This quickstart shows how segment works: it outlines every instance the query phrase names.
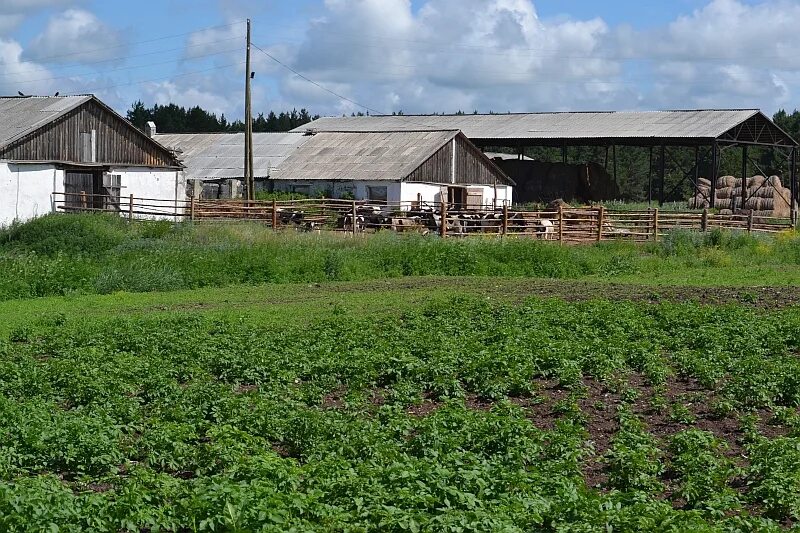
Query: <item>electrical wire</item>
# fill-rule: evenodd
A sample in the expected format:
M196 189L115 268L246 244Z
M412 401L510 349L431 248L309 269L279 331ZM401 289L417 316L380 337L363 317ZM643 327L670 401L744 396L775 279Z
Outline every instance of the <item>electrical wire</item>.
M377 115L388 115L385 113L377 110L371 107L364 105L338 93L309 78L287 64L281 61L255 44L251 43L252 47L259 51L284 68L290 71L305 81L338 98ZM398 120L422 127L427 130L431 129L429 125L414 122L405 118L401 115L396 115Z
M154 63L105 70L104 73L109 72L114 72L132 70L170 64L182 61L184 59L179 58L172 60ZM16 80L12 82L7 82L1 85L8 87L15 85L32 83L46 81L51 81L74 78L76 76L66 76L42 78L25 80ZM236 48L193 57L190 59L202 59L214 56L241 50L241 48Z
M131 42L99 49L85 50L65 54L49 56L37 59L37 63L42 64L47 64L47 60L64 58L65 57L77 56L97 52L103 52L110 49L123 48L139 44L144 44L166 40L193 34L214 29L225 28L234 26L245 23L245 21L238 21L232 23L202 28L183 33L164 36L146 40Z
M139 80L127 83L122 83L104 87L97 87L78 93L70 93L71 96L81 95L114 89L120 87L130 86L161 81L167 81L176 78L186 77L202 73L224 69L237 66L244 65L244 61L236 63L228 64L205 69L188 72L167 77L149 79L145 80Z

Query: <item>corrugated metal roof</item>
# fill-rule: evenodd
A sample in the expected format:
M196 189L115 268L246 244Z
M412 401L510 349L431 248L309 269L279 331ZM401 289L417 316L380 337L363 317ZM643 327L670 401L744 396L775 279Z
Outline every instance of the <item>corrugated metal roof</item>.
M91 100L92 96L86 95L84 96L43 97L0 97L0 148L4 147L47 124L79 106Z
M178 156L185 166L185 174L188 179L217 179L244 178L244 134L211 133L213 134L157 134L154 138L161 144L172 149L178 149L182 151ZM297 147L312 138L298 133L253 133L253 155L254 177L263 178L270 176L271 170L280 166L285 159L295 151Z
M300 127L294 131L304 131L311 128L321 131L371 131L432 129L437 130L461 130L469 139L550 139L655 138L717 138L760 112L756 110L696 110L690 111L546 113L478 115L331 117L322 118Z
M404 131L400 132L328 132L315 135L295 150L272 175L273 179L282 180L333 180L400 181L408 176L445 144L458 135L459 131Z

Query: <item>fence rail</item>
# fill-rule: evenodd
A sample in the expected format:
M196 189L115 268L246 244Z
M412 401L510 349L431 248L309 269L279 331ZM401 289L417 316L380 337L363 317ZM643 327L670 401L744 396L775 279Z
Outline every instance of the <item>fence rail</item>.
M655 241L676 229L708 231L716 228L766 234L775 233L794 227L789 219L753 216L753 214L721 215L709 212L663 212L656 209L633 211L613 211L601 206L582 208L563 207L545 210L523 210L506 206L497 209L469 210L459 205L416 202L395 203L336 200L330 199L254 202L239 200L168 200L149 198L113 197L83 193L53 193L53 209L58 212L113 212L130 219L164 219L202 223L249 221L261 223L276 230L327 231L351 235L362 235L385 230L403 233L437 234L443 237L508 236L525 237L569 243L597 242L614 240Z

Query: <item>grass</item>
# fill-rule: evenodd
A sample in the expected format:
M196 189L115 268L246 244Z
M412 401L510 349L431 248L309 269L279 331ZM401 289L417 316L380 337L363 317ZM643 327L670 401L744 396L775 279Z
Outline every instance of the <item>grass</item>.
M276 234L258 224L201 225L174 225L164 222L140 222L130 225L115 217L91 215L51 215L0 231L0 301L44 296L130 292L171 291L242 284L319 283L429 276L511 277L698 285L788 285L800 283L800 237L792 231L775 239L715 231L704 234L683 232L670 234L662 243L641 246L623 242L581 246L559 246L552 243L522 239L478 238L463 240L389 234L353 239L338 235L307 235L290 232Z

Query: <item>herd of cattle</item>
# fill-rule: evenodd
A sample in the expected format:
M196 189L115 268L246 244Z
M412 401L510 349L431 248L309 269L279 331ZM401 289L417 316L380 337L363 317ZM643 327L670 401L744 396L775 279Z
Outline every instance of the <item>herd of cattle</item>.
M399 233L414 232L424 235L442 233L442 225L446 224L445 231L448 235L459 236L473 233L498 234L503 232L504 224L504 216L502 212L483 213L469 212L449 212L445 220L440 210L424 207L400 213L387 211L384 206L362 205L353 210L337 213L334 219L316 214L312 215L300 210L279 210L279 221L282 226L293 226L299 231L317 231L333 223L338 230L348 233L362 233L370 231L391 230ZM554 222L548 218L537 216L533 217L509 212L505 228L508 233L529 234L545 240L556 239Z

